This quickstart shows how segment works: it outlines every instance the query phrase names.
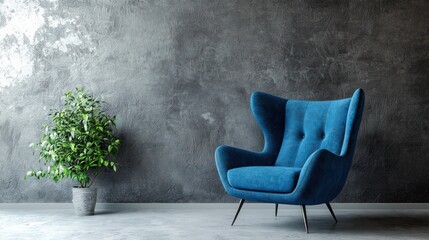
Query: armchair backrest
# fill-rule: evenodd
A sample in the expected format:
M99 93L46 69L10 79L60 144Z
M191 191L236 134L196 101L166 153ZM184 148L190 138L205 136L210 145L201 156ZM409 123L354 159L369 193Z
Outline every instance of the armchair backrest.
M310 155L318 149L326 149L338 155L352 156L354 151L357 135L363 108L364 94L362 90L358 88L351 98L329 101L311 101L285 100L284 125L284 129L282 143L276 160L274 164L278 166L297 167L302 167Z

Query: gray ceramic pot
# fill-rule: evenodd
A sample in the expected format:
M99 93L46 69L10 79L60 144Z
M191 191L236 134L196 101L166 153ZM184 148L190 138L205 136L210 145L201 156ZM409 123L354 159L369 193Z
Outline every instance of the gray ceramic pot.
M97 189L95 188L83 188L73 187L73 205L74 203L75 214L81 216L94 215L94 213L97 197Z

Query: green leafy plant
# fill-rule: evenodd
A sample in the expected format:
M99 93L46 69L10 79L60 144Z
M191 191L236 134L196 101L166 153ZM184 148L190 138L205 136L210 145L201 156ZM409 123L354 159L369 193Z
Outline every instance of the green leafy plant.
M78 88L73 92L68 92L63 96L64 104L63 108L59 110L51 110L49 115L52 119L52 123L44 126L40 142L30 144L39 155L39 160L42 161L47 168L43 170L36 171L32 170L27 172L27 177L46 178L51 178L56 182L64 178L70 178L79 182L79 187L84 188L91 186L98 174L101 168L109 168L116 171L117 165L113 160L120 146L120 140L114 136L112 131L115 124L115 117L111 117L105 114L101 109L101 101L95 98L82 88Z

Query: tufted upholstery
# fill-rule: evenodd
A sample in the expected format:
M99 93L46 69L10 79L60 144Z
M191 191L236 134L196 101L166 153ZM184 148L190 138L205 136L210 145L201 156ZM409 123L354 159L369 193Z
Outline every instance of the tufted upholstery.
M350 99L343 100L329 101L302 101L290 100L286 102L285 113L285 127L282 144L275 165L278 166L297 167L301 168L312 153L319 149L325 149L338 155L341 153L345 133L345 129Z
M311 205L329 202L339 194L345 183L351 165L364 105L364 91L358 88L351 98L329 101L307 101L289 100L260 92L253 93L251 97L251 108L257 122L261 128L265 139L264 149L260 152L253 152L227 146L221 146L216 149L215 155L218 172L225 190L231 195L243 199L262 202L304 205ZM267 174L277 174L278 171L268 173L264 166L301 169L296 184L289 184L294 186L293 191L289 192L281 192L277 190L285 186L266 186L270 184L280 184L275 178L272 182ZM246 183L231 180L232 173L240 172L243 179L244 170L235 170L228 173L232 169L249 167L254 166L252 172L246 172L252 176Z

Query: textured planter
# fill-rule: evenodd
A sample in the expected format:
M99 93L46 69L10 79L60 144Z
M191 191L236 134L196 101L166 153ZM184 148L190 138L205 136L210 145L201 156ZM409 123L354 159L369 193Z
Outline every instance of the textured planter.
M81 216L94 215L94 213L97 197L97 189L95 188L83 188L73 187L73 201L75 212L76 215Z

